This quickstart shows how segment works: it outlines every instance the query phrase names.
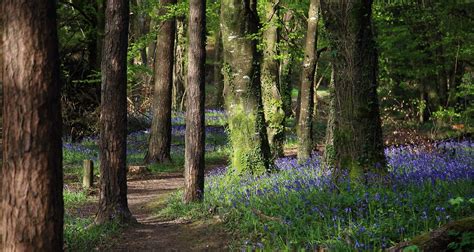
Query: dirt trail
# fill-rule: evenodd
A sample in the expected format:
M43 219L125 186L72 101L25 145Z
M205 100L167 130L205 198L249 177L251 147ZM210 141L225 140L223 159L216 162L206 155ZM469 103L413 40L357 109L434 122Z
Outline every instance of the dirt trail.
M109 246L103 249L105 251L224 251L228 250L226 242L229 240L225 232L223 232L221 227L212 220L195 222L190 222L186 220L165 220L158 218L153 215L152 210L148 205L152 202L156 202L166 197L172 192L183 187L184 179L181 174L175 173L162 176L148 177L144 179L130 180L128 183L128 191L129 207L133 214L137 219L138 223L127 227L119 236L108 242Z

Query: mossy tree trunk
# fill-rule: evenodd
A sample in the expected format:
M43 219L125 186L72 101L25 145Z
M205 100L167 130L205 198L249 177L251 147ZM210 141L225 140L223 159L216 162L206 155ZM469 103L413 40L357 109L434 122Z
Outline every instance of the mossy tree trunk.
M371 7L372 1L356 0L345 1L339 0L321 0L322 11L330 43L332 57L331 62L333 69L333 76L330 90L331 94L330 115L328 127L330 134L327 135L325 157L325 163L328 165L349 170L352 177L358 177L369 170L380 171L385 168L385 162L379 106L377 94L377 58L371 20Z
M320 2L319 0L311 0L308 15L308 24L305 47L305 58L304 58L300 92L301 97L300 100L300 111L298 117L298 127L297 131L298 137L298 152L297 154L299 162L303 162L310 158L313 147L313 139L312 135L313 119L314 95L314 81L316 66L316 53L318 33L318 26Z
M99 149L100 163L100 188L99 207L96 219L98 224L116 220L123 222L127 222L133 219L132 215L128 207L127 196L126 162L127 114L127 59L129 16L129 0L106 0L106 17L105 34L103 48L103 55L101 63L102 76L101 104Z
M205 143L205 122L204 117L205 95L205 69L206 51L205 47L206 41L206 0L190 0L189 25L189 51L188 78L186 106L185 160L185 180L184 201L187 203L194 201L202 200L204 191L204 169L205 161L204 157Z
M263 28L263 40L264 46L263 55L263 59L261 67L261 75L262 95L265 117L267 125L267 132L272 155L274 158L283 156L283 150L285 122L285 112L283 108L283 102L280 94L279 73L278 47L279 37L278 25L279 19L279 0L273 0L264 2L265 23L266 22Z
M260 73L260 57L256 47L256 41L248 37L249 35L258 33L259 23L255 0L223 0L221 4L221 23L224 53L224 67L225 101L229 119L230 140L232 148L232 168L237 173L243 173L262 174L271 170L273 166L270 159L270 152L265 123L261 94Z
M164 20L161 24L157 40L157 48L155 64L155 72L152 111L153 109L153 116L149 141L148 150L145 156L145 163L167 163L171 162L171 156L170 152L171 146L171 120L172 98L173 73L174 55L174 45L176 28L175 23L175 18L173 17L167 20ZM171 4L176 4L176 0L160 0L160 15L165 15Z

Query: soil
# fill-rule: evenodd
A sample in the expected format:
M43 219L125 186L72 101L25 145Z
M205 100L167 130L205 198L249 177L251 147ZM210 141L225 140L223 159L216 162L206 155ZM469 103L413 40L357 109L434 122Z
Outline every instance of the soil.
M114 238L106 243L106 247L99 249L101 251L228 251L228 246L229 236L224 230L221 223L214 219L194 222L184 219L168 220L158 217L154 214L160 206L159 201L163 202L169 194L183 187L185 181L181 173L170 173L165 175L151 175L139 178L130 179L128 183L128 196L129 208L138 222L127 227L119 236Z

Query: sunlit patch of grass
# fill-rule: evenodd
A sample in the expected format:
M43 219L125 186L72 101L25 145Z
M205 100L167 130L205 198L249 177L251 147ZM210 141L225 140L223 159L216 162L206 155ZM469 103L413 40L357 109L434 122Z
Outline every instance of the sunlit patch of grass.
M66 208L70 208L81 205L87 202L88 202L88 198L86 192L81 190L82 191L76 191L78 192L67 190L67 189L63 191L64 207Z
M119 233L122 227L116 222L111 222L106 224L100 225L94 225L92 217L86 218L76 218L66 215L65 218L65 225L64 234L65 244L68 251L90 251L94 250L97 246L104 242L109 238Z

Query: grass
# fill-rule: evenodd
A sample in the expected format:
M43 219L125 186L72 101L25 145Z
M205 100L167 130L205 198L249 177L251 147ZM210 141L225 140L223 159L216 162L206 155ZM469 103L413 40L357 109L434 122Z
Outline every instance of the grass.
M196 219L209 218L213 215L218 215L225 220L229 229L241 237L239 248L252 249L293 251L302 249L311 250L322 247L337 251L378 251L440 226L450 221L474 215L474 188L473 184L474 144L469 142L457 143L448 143L437 144L437 150L431 151L422 147L403 147L387 149L390 167L389 175L385 179L368 177L371 182L363 184L351 180L346 176L339 177L336 183L331 176L331 172L320 168L319 156L304 165L298 165L294 159L283 159L278 161L281 172L256 178L251 176L236 177L231 175L229 171L218 171L207 178L204 203L182 204L180 192L173 194L168 201L167 207L158 214L172 218L184 217Z
M64 237L66 246L68 251L91 251L95 249L98 245L104 242L108 239L114 235L118 234L121 230L122 226L115 222L111 222L106 224L100 225L93 225L93 217L85 218L78 218L65 215L65 228Z

